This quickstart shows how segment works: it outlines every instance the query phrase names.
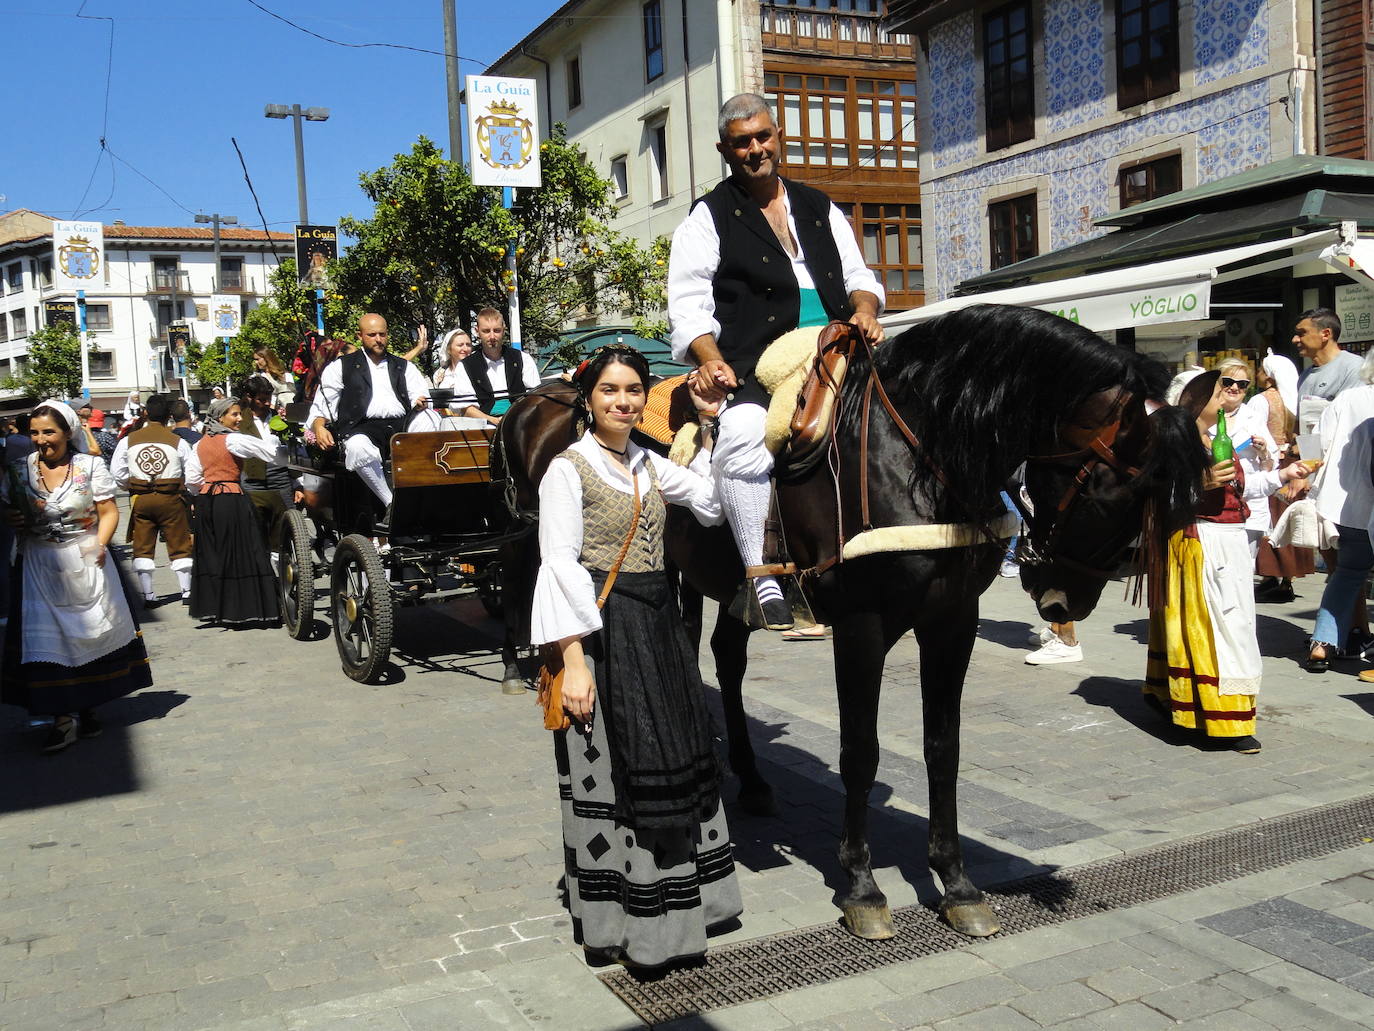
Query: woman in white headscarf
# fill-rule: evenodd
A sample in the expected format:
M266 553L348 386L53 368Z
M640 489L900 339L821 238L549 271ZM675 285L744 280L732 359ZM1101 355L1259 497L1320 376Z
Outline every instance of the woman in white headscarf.
M0 489L9 522L18 529L19 557L5 643L0 700L55 719L43 751L60 752L80 737L95 737L102 729L93 711L99 705L153 684L146 650L124 594L115 562L106 553L119 521L115 498L116 485L102 458L84 452L85 441L77 415L65 402L49 399L32 411L30 427L36 450L23 462L11 466Z
M1295 460L1290 455L1296 429L1297 388L1298 370L1291 360L1270 350L1257 375L1259 390L1246 404L1247 409L1268 426L1269 432L1280 448L1280 469ZM1279 603L1293 601L1295 596L1292 580L1315 572L1314 549L1287 545L1277 548L1267 537L1260 543L1255 570L1263 579L1256 587L1256 601L1268 603ZM1275 525L1285 509L1302 492L1302 484L1298 483L1285 488L1269 498L1270 526Z

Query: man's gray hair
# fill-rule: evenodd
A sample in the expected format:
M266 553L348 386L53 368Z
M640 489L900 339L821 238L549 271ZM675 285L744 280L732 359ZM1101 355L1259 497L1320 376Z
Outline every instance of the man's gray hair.
M730 123L739 120L746 120L759 115L766 115L776 123L773 113L766 100L761 95L750 93L742 93L727 100L720 110L718 121L719 140L726 142Z

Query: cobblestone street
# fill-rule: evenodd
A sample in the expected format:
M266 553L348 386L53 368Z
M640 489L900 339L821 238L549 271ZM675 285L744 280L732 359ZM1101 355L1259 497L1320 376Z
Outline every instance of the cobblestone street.
M396 663L387 684L363 686L344 678L319 608L315 641L294 643L282 632L199 629L175 602L150 611L145 626L157 686L107 707L106 734L45 758L19 710L0 709L4 771L0 807L0 1025L21 1030L366 1028L381 1031L487 1027L619 1029L643 1026L583 961L559 897L562 854L551 746L532 699L500 694L497 629L474 598L400 612ZM1256 756L1203 751L1167 732L1140 700L1146 618L1110 584L1098 613L1080 627L1084 662L1035 668L1022 663L1034 612L1014 581L998 580L988 594L964 704L961 822L973 876L985 886L1368 794L1374 787L1374 687L1355 680L1356 664L1313 677L1297 666L1322 583L1307 577L1295 603L1259 609L1265 673ZM680 1028L1131 1028L1333 1028L1374 1026L1374 849L1367 839L1330 855L1126 909L983 942L676 1022ZM746 913L720 945L836 921L839 740L829 646L755 635L745 692L754 742L779 798L779 817L756 820L730 808ZM896 906L939 897L924 863L926 792L915 642L906 637L889 656L871 837L879 882Z

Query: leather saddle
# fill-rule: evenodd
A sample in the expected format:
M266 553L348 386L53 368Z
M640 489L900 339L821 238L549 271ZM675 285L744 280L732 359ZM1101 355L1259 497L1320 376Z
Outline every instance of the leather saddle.
M808 473L822 457L833 434L844 379L854 353L863 343L858 329L850 323L832 322L823 328L818 335L815 358L797 394L796 407L791 419L787 444L779 459L789 479Z

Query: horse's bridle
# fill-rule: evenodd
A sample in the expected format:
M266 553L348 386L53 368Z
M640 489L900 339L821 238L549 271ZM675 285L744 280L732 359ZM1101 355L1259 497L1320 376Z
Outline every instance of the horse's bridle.
M1042 530L1017 491L1011 493L1013 502L1021 513L1028 529L1019 542L1016 559L1020 564L1034 567L1052 564L1058 564L1098 579L1110 579L1116 571L1094 566L1056 552L1069 515L1081 499L1097 465L1105 464L1123 475L1128 484L1142 476L1141 469L1124 462L1113 449L1121 428L1124 410L1134 398L1133 393L1122 388L1113 401L1105 423L1095 429L1087 429L1074 436L1093 435L1082 447L1061 453L1027 456L1026 464L1055 465L1080 463L1076 474L1059 501L1047 531Z

